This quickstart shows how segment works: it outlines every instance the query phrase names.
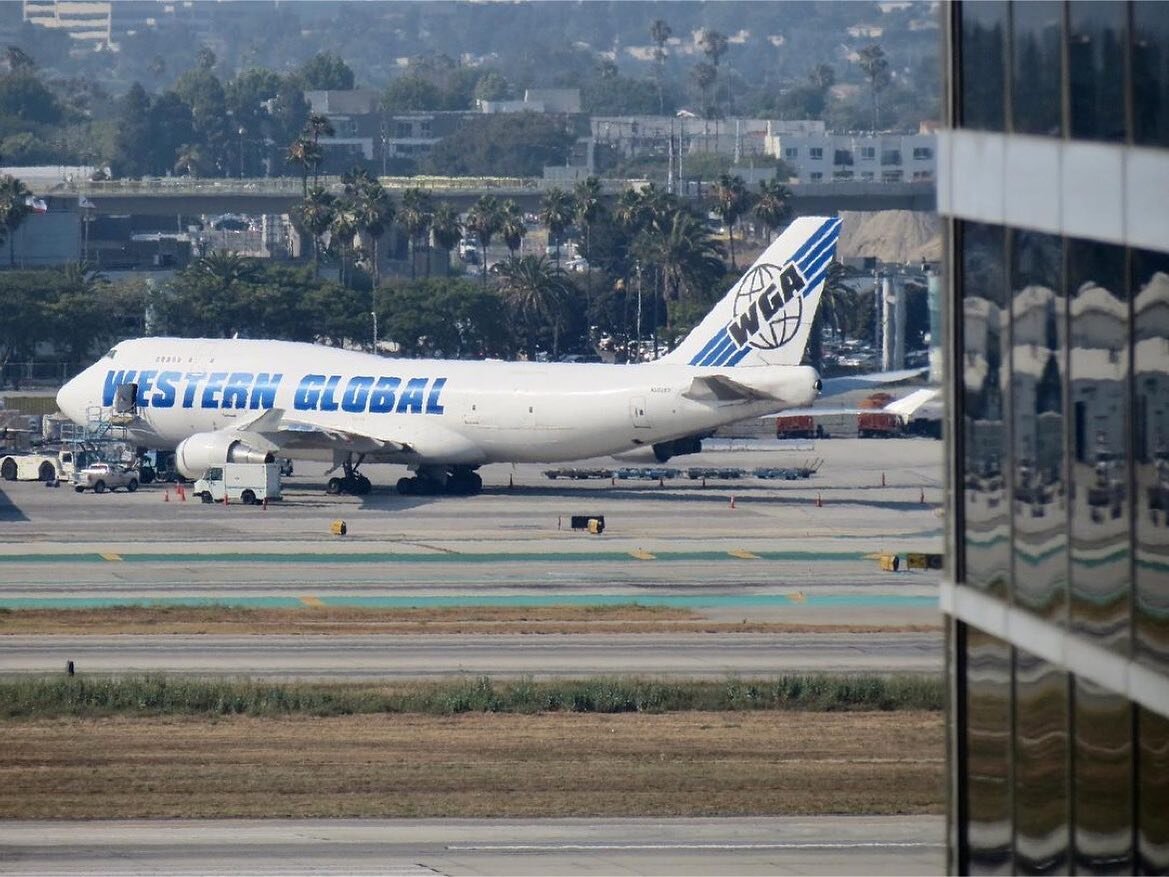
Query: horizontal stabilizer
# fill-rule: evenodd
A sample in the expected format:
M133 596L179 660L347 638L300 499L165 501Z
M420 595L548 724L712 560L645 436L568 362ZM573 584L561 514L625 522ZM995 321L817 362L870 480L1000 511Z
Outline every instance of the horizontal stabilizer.
M768 399L773 397L722 375L709 375L693 378L691 385L681 396L695 401L708 402L724 402Z
M842 377L822 379L821 397L827 397L858 389L865 389L881 385L896 383L918 377L926 373L928 368L911 369L878 373L851 375Z
M894 413L904 418L910 418L924 405L937 398L941 391L935 387L926 387L913 392L903 398L889 403L883 410Z

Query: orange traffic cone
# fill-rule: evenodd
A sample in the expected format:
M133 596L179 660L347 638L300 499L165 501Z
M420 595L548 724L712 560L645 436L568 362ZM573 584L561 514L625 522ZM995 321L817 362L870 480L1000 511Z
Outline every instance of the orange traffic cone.
M659 477L659 487L664 487L664 479L663 477Z
M169 488L164 491L164 502L168 502L171 500L169 499L170 493Z

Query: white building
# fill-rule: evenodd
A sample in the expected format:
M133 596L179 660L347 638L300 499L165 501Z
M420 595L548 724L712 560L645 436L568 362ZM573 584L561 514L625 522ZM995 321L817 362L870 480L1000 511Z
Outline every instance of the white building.
M866 182L898 182L931 181L936 178L936 136L932 134L775 134L768 137L766 154L783 159L793 169L796 179L801 183L853 181Z

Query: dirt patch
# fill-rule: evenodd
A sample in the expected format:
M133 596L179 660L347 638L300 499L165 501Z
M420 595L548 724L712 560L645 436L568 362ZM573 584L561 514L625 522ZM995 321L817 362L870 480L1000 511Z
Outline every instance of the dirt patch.
M943 716L934 712L862 713L690 713L661 715L387 715L310 719L130 719L10 721L0 724L0 819L134 818L417 817L484 818L941 813L944 801Z

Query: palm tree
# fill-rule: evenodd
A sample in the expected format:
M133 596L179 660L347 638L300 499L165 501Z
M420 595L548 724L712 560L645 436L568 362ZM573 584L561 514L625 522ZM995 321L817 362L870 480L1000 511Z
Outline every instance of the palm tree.
M666 56L665 45L672 34L672 30L666 22L660 19L655 19L652 23L650 29L651 38L656 46L654 57L656 64L656 75L659 97L659 115L664 115L664 96L663 83L664 63Z
M860 50L857 62L869 80L873 107L873 131L879 130L879 95L889 84L891 80L888 61L882 48L876 43Z
M732 177L724 172L719 178L712 190L715 211L720 215L728 229L732 270L737 269L734 246L734 229L740 218L750 207L751 197L742 178L738 176Z
M480 197L468 212L465 227L475 234L479 242L481 257L481 276L485 285L486 281L486 251L491 239L501 226L502 218L498 201L494 196L486 195Z
M354 252L354 241L359 227L355 202L347 197L335 200L333 216L329 224L330 246L335 247L341 257L340 278L342 285L349 287L351 279L349 268Z
M760 181L760 193L753 208L754 216L767 228L768 244L772 239L773 232L790 220L791 212L791 191L776 179Z
M303 197L307 197L309 169L313 169L315 178L315 172L323 160L323 149L309 137L301 135L290 144L286 152L286 160L290 163L301 167Z
M690 297L707 288L724 274L725 268L721 258L721 247L709 234L700 220L687 210L678 208L658 227L651 227L642 232L633 249L644 263L657 266L662 283L663 299L677 301Z
M413 280L416 275L415 259L419 240L428 240L428 232L432 221L433 205L431 196L426 192L418 188L408 188L403 192L401 208L398 212L397 221L407 231L411 260L411 276ZM427 264L427 274L429 277L429 258Z
M717 77L717 72L713 66L705 62L700 62L691 69L691 77L700 90L702 97L702 115L707 119L713 114L708 97L709 88L713 85Z
M553 266L544 256L525 256L509 259L499 265L500 292L505 302L516 318L515 323L524 328L525 346L529 359L535 359L536 335L541 326L551 325L553 332L552 359L558 359L558 342L559 332L570 302L573 288L568 276L557 266Z
M445 263L449 274L450 258L450 252L462 237L463 231L458 212L454 206L448 202L442 202L435 209L431 226L431 231L435 244L446 252L447 256Z
M301 224L312 236L313 246L314 275L319 273L321 239L330 226L333 219L335 208L335 197L320 186L315 184L309 191L297 212Z
M196 259L192 266L193 273L207 277L215 281L218 289L226 294L238 283L249 282L257 276L258 266L255 260L229 250L218 250Z
M372 241L372 284L375 291L379 284L380 275L379 242L395 219L395 209L392 199L378 180L362 170L361 174L355 174L348 185L353 187L350 195L356 228L361 233L369 236Z
M574 214L574 207L571 194L559 188L553 187L547 191L541 200L539 219L548 227L549 238L555 240L556 266L560 267L560 236L571 224Z
M14 246L15 233L28 215L33 212L29 202L33 199L33 194L23 181L10 175L5 175L0 178L0 220L7 233L9 245L10 267L15 267Z
M501 205L501 224L499 232L507 245L510 254L514 259L517 255L527 231L523 218L522 211L514 200L508 199Z
M714 86L714 102L716 126L716 144L718 137L718 119L720 115L719 106L717 81L721 57L726 53L728 46L728 38L718 30L705 29L699 39L699 44L712 66L714 74L712 82Z

